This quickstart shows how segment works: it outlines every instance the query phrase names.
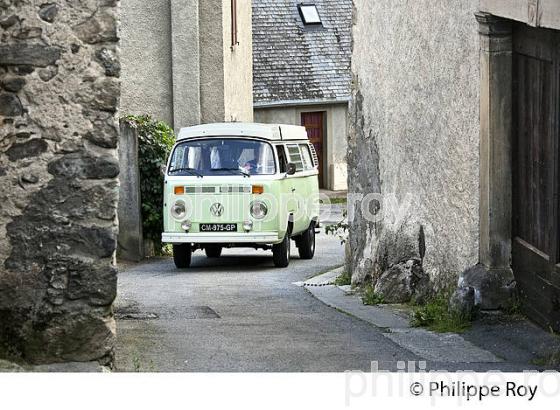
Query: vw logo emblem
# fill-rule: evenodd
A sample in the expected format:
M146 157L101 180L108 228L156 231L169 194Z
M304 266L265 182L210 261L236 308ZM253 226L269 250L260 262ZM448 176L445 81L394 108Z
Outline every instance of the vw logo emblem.
M221 217L224 211L224 206L220 203L215 203L211 206L210 210L213 215L217 217Z

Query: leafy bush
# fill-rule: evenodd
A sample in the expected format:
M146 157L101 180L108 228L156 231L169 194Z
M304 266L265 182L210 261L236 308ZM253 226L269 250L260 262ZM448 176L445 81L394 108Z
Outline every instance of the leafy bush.
M448 303L449 297L448 292L444 292L434 297L425 304L415 308L412 319L411 325L415 327L424 327L436 332L441 333L451 332L456 333L461 333L468 329L471 325L471 318L465 317L457 312L450 311Z
M175 142L174 130L164 122L155 120L148 115L138 116L128 115L124 119L127 123L138 131L140 184L142 209L143 231L143 237L152 240L157 254L162 254L161 234L163 230L163 188L164 180L161 170L166 164L170 152Z

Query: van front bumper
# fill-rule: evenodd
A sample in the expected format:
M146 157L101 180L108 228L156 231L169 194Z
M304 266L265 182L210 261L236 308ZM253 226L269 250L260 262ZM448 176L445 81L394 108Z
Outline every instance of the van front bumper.
M247 243L248 244L274 244L279 242L278 232L251 232L247 233L180 233L162 233L162 242L174 244L181 243L210 243L233 244Z

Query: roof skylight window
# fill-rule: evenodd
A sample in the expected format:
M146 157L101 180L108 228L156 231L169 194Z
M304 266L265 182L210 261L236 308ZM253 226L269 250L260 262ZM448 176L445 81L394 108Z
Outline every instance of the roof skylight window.
M321 19L315 4L302 4L304 3L298 5L299 12L303 22L306 25L322 24Z

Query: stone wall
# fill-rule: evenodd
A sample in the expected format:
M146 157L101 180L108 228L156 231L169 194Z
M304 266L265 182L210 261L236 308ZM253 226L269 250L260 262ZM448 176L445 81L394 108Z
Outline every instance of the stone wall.
M354 273L354 282L361 282L367 274L375 278L392 264L412 259L422 260L424 269L437 286L454 282L460 272L478 262L479 194L479 55L478 26L473 14L478 10L478 0L422 0L413 2L402 0L355 0L352 69L353 73L354 99L350 112L351 126L349 141L349 191L356 194L379 193L384 199L380 221L368 223L358 211L350 233L350 263ZM366 210L374 211L377 204L374 200Z
M81 361L99 360L106 363L111 360L115 327L111 306L116 292L117 275L114 263L119 166L117 157L118 125L115 118L120 96L117 16L118 4L117 0L90 0L70 1L0 0L0 333L0 356L16 356L30 362Z

